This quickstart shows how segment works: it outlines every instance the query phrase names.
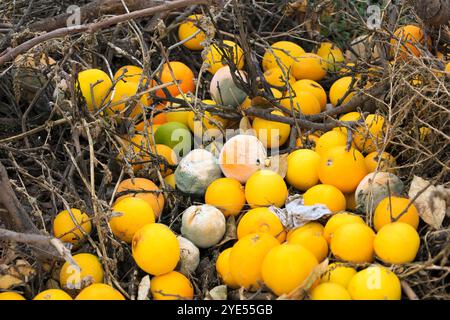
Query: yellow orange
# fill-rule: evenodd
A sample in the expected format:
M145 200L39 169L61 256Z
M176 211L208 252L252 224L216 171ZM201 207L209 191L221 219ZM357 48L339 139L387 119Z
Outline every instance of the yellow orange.
M311 229L300 229L290 235L288 242L290 244L297 244L302 246L313 254L319 262L323 261L327 257L328 251L328 245L325 239L322 234L323 233L315 232L311 231Z
M331 104L335 107L339 105L344 105L349 102L354 95L355 94L354 89L356 82L354 82L352 86L353 79L349 76L338 79L335 81L331 87L329 92L329 96Z
M152 296L154 300L192 300L194 296L194 289L190 281L187 277L180 273L176 271L171 271L171 272L153 277L151 280L151 290Z
M195 14L190 16L182 23L181 23L178 29L178 36L181 42L189 38L191 38L182 44L187 48L191 50L202 50L203 48L202 42L204 42L206 38L206 34L201 30L197 27L203 15ZM197 34L193 36L196 32Z
M246 201L245 197L244 188L238 180L231 178L219 178L211 183L206 190L205 197L205 203L212 205L221 210L225 217L238 215L244 206Z
M280 100L280 104L287 109L291 110L295 110L300 113L304 115L313 115L321 113L321 107L319 101L314 94L308 91L293 91L290 97Z
M221 252L218 257L216 263L216 270L220 278L223 282L225 284L229 287L235 289L233 288L238 288L239 286L236 281L231 274L230 269L230 255L232 248L228 248Z
M298 45L292 42L288 41L280 41L272 44L270 48L266 50L262 60L262 66L264 71L277 67L279 68L283 68L288 71L297 58L306 52Z
M327 69L330 71L337 71L339 68L339 64L342 64L345 60L342 50L334 44L329 42L322 42L319 47L317 51L317 55L319 56L327 62Z
M265 71L264 73L264 77L267 82L270 86L279 87L277 88L287 87L287 85L293 85L295 82L295 78L287 71L282 71L284 70L278 67L273 68Z
M319 283L335 283L339 284L345 288L347 288L349 283L352 278L357 272L355 268L347 266L341 263L333 263L328 265L327 270L322 276Z
M245 195L247 202L252 208L266 206L274 205L281 208L283 206L288 195L287 187L282 177L273 171L264 169L254 172L247 181L245 187Z
M211 45L207 50L205 62L209 65L208 70L210 73L214 74L221 68L228 65L228 60L232 61L236 65L237 69L242 69L244 65L245 59L244 61L243 51L241 47L236 43L232 41L228 40L223 41L224 46L219 46L215 44Z
M396 172L395 167L397 166L395 158L387 152L381 152L381 154L375 151L368 154L365 158L365 162L369 173L371 172L380 171L395 173Z
M331 216L325 225L323 235L329 244L330 243L334 233L340 226L350 223L360 223L365 224L364 220L359 216L357 215L346 212L341 212Z
M282 224L279 218L272 211L265 207L251 209L245 213L239 221L237 232L238 240L249 234L254 233L268 233L275 237L280 243L284 242L286 237L286 233Z
M104 273L102 265L97 256L87 253L81 253L76 255L72 255L74 260L80 268L80 272L73 266L69 262L65 262L61 269L60 274L60 284L62 288L73 289L81 289L88 285L95 283L99 283L103 282L104 277Z
M420 237L416 230L409 224L401 222L395 222L383 226L378 232L374 241L374 249L377 256L385 263L400 264L408 263L412 262L415 258L419 249L420 243Z
M298 57L297 61L292 64L292 73L294 77L298 80L303 79L307 79L316 81L320 81L326 76L328 64L326 60L323 59L319 56L313 53L306 53Z
M71 296L64 291L59 289L49 289L41 292L32 299L35 300L73 300Z
M262 264L261 273L265 284L277 295L288 294L303 283L318 264L318 261L312 253L300 245L286 243L272 248L265 257Z
M314 151L309 149L301 149L294 151L288 156L287 161L288 162L287 167L286 179L289 184L299 190L304 191L316 185L319 181L318 171L318 167L320 160L320 155Z
M311 300L351 300L351 297L349 293L346 288L345 288L339 284L330 282L320 284L311 291Z
M117 202L127 197L133 197L140 198L144 200L152 207L155 217L158 217L161 213L164 207L164 197L160 190L151 180L143 178L135 178L131 179L126 179L122 181L119 185L117 189L117 193L127 193L114 200Z
M386 132L385 125L385 120L383 116L376 114L369 114L365 119L365 123L361 126L357 127L353 135L353 140L355 144L359 150L366 153L370 153L375 151L380 148L383 142L384 136Z
M337 146L327 151L322 157L318 168L319 178L324 184L329 184L335 186L344 193L349 193L355 191L359 183L368 173L363 155L358 150L351 148L347 151L345 146Z
M373 245L375 234L371 228L364 224L356 222L342 225L336 229L331 240L330 249L334 256L342 260L355 263L361 263L373 261L374 252Z
M325 155L327 151L334 147L339 146L346 146L347 142L347 136L340 132L336 131L328 131L319 137L316 143L315 149L315 153L316 152L321 156Z
M321 111L324 111L326 107L327 101L327 96L325 91L322 86L318 83L312 80L308 79L297 80L291 87L291 90L295 92L305 91L309 92L315 96L319 102L321 109Z
M82 94L90 111L95 111L101 108L104 104L108 102L111 92L112 82L108 74L101 70L97 69L90 69L82 71L78 74L78 83Z
M90 234L92 227L91 221L89 220L89 216L85 213L81 212L79 209L71 208L72 215L66 210L60 212L55 218L53 222L53 232L54 236L62 241L71 243L77 245L80 241L84 239L84 234Z
M257 290L261 285L263 281L262 272L262 264L267 254L272 248L280 245L278 240L274 237L267 233L253 233L245 236L237 241L231 250L229 260L231 275L238 285L252 291Z
M319 184L312 187L305 192L303 196L304 204L310 206L314 205L321 204L325 205L332 213L336 213L340 211L345 210L346 206L346 201L345 197L341 191L333 185Z
M391 271L380 265L374 265L358 272L351 280L348 286L348 290L353 300L401 300L401 286L400 281L396 275Z
M21 294L14 292L3 292L1 293L0 294L0 301L3 300L26 300Z
M155 221L155 216L152 208L149 203L141 198L133 197L127 197L115 202L112 210L118 216L114 216L109 220L109 224L114 235L123 241L131 243L134 235L140 228L147 224L154 223Z
M106 284L101 283L97 283L89 286L83 289L77 296L74 300L125 300L125 298L119 291L112 287Z
M380 202L379 202L375 210L373 218L374 229L378 231L384 226L390 223L395 221L402 222L410 224L413 228L417 229L419 224L419 215L417 210L414 204L412 204L408 207L410 203L410 199L394 196L383 198ZM398 216L407 209L405 213L400 217Z
M165 225L158 223L154 223L152 224L147 224L136 232L133 238L132 245L132 254L134 259L139 267L146 272L153 275L160 275L174 270L180 258L180 246L175 234Z
M281 146L288 140L291 129L289 124L284 123L275 121L268 120L261 118L255 117L253 121L252 126L255 131L258 138L264 145L267 148L277 148ZM283 116L283 113L277 110L270 113L274 115Z

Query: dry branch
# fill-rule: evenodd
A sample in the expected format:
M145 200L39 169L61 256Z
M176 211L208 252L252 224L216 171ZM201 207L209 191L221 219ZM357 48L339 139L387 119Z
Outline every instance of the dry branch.
M20 54L25 52L37 45L52 39L64 37L70 35L78 34L83 32L88 33L93 33L99 30L107 28L120 23L135 19L141 18L163 12L178 9L186 6L208 4L211 0L178 0L153 7L135 11L106 19L99 22L76 26L60 28L28 40L14 48L9 50L0 57L0 66L14 59Z

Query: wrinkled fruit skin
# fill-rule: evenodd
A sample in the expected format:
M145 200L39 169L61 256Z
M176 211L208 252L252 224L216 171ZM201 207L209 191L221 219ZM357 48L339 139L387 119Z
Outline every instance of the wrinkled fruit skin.
M224 236L226 229L226 221L222 212L213 206L204 204L206 205L192 206L190 207L183 212L181 231L182 235L191 241L199 248L207 248L217 244Z
M181 191L185 193L200 196L204 195L208 186L215 180L221 178L221 170L216 159L211 152L203 149L194 149L181 160L175 172L175 179L177 183L176 187Z
M396 175L386 172L374 172L366 175L359 184L355 192L356 208L357 211L362 213L373 212L381 200L389 196L389 190L392 196L397 195L397 196L402 194L404 190L404 184Z

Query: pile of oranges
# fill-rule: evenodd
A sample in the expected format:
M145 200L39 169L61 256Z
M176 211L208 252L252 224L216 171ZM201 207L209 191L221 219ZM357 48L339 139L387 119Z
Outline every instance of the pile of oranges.
M327 132L316 132L298 138L295 147L288 153L286 174L267 167L270 152L287 144L292 131L297 129L289 124L256 117L252 118L253 134L240 134L210 152L220 154L218 162L223 176L209 184L199 200L220 210L225 218L237 220L236 239L233 245L217 243L221 251L215 263L217 274L223 284L232 289L243 287L250 292L266 286L276 296L288 295L300 288L306 288L309 299L401 299L400 280L392 270L391 265L413 262L419 250L419 214L409 199L400 195L392 195L381 200L373 212L355 212L355 190L366 175L373 172L395 172L397 164L394 156L385 151L388 122L380 113L364 115L358 112L349 112L338 118L344 124ZM255 106L235 81L236 77L246 78L243 49L235 42L227 39L220 44L205 45L208 36L198 27L202 15L193 15L180 25L178 32L179 39L186 48L203 52L203 64L212 77L209 97L194 97L198 91L194 71L181 61L171 61L164 64L154 80L138 66L122 66L113 77L95 68L78 73L78 83L87 111L99 116L112 117L119 122L128 119L133 123L133 131L121 138L123 142L117 160L124 165L130 165L137 177L123 180L116 186L114 202L108 215L108 226L114 238L130 246L135 263L145 273L151 275L151 298L156 299L193 299L195 295L191 274L180 271L181 255L177 231L159 221L167 213L166 192L178 189L174 173L178 164L190 150L197 134L196 125L220 133L208 133L216 137L231 124L226 119L205 110L204 106L231 107L244 111ZM333 43L323 42L314 53L305 51L298 43L280 40L266 49L261 62L264 78L281 108L271 113L280 117L315 115L347 103L361 89L359 77L342 76L333 83L328 91L319 83L330 73L344 74L346 60L341 50ZM34 299L57 300L80 299L125 299L126 295L109 282L105 285L105 259L94 254L83 252L73 255L78 267L66 262L60 270L60 289L49 289L38 294ZM86 241L92 241L93 230L99 231L100 221L76 208L66 209L56 216L53 222L53 235L77 249ZM329 212L322 218L294 228L285 226L271 206L284 208L289 196L301 193L304 207L325 206ZM402 60L409 54L420 55L420 48L427 45L420 30L413 26L399 28L392 43ZM163 179L150 181L146 164L156 162ZM23 297L15 293L2 293L0 299L19 299ZM322 274L316 274L326 259L333 260ZM356 122L356 127L344 126L345 122ZM173 101L183 101L188 107Z

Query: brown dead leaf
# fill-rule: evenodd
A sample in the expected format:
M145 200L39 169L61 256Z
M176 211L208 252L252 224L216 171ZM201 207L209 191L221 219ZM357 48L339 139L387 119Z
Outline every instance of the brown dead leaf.
M17 260L14 265L7 266L3 264L1 268L0 281L0 288L5 290L28 282L32 276L33 276L37 273L28 262L24 260Z
M248 117L244 116L241 120L239 126L240 133L243 134L253 135L256 136L255 132L252 127L251 122Z
M267 99L261 96L256 96L252 99L251 104L252 106L261 108L264 107L270 107L273 105Z
M450 189L439 186L430 185L430 182L417 176L414 176L408 194L410 199L414 199L419 192L422 192L414 202L414 204L418 211L419 215L424 221L435 229L440 229L446 213L447 204L445 200L449 198ZM426 187L426 191L423 191Z
M274 155L266 159L265 164L264 162L265 169L271 170L277 173L284 178L286 176L287 170L287 159L289 154L285 153L286 154L282 154Z
M215 246L216 247L218 247L224 244L229 241L236 240L237 238L237 232L236 225L236 221L234 216L229 216L226 223L226 231L225 236L224 236L222 241Z
M308 0L298 0L294 2L287 3L285 10L285 14L288 16L290 16L297 12L298 13L306 13L307 11L308 4Z
M316 266L313 270L301 285L296 288L291 292L287 294L282 295L276 299L278 300L303 300L308 292L317 280L322 274L326 272L329 262L326 258L323 262Z
M0 276L0 289L6 290L19 285L23 284L23 281L20 279L15 277L8 274Z

